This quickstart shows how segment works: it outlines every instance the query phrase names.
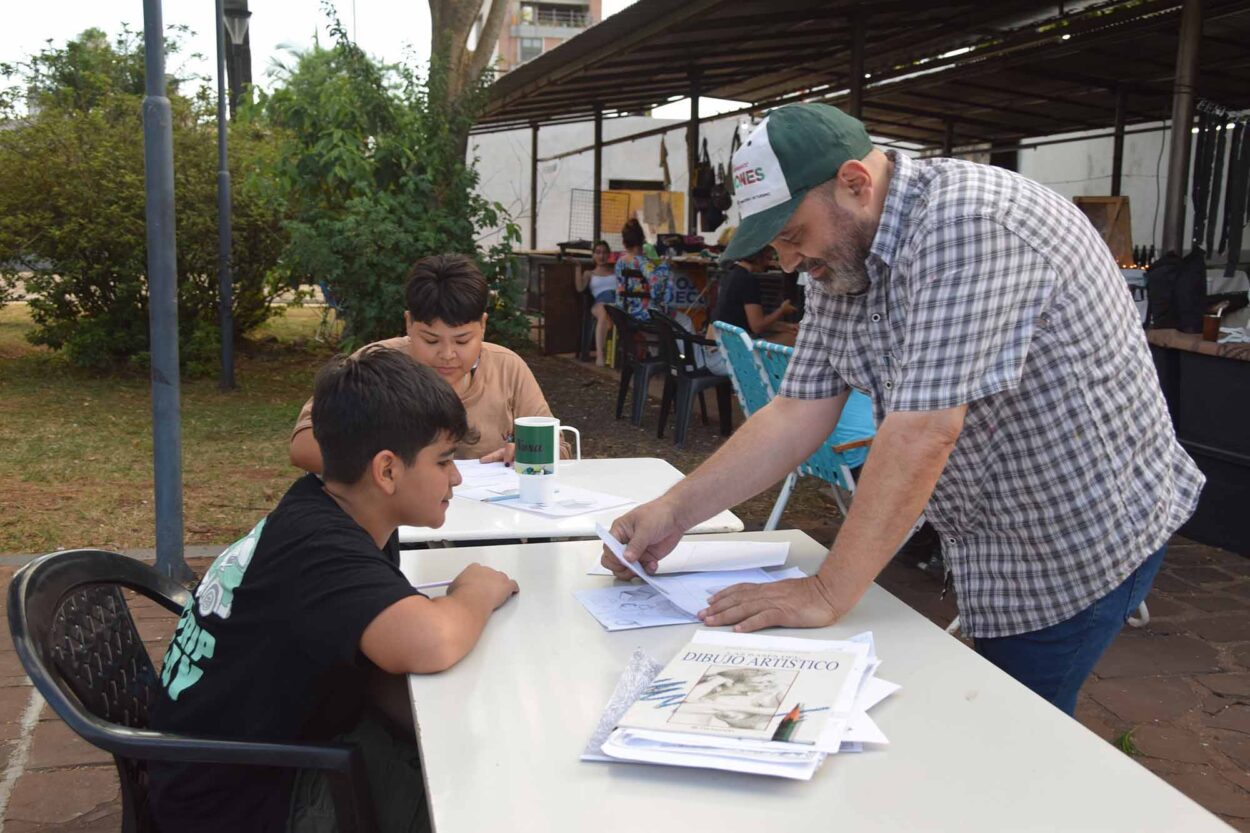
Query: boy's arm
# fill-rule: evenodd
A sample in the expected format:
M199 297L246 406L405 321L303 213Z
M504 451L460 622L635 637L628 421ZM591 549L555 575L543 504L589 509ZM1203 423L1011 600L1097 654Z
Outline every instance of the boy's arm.
M290 460L293 465L305 471L318 474L322 472L323 464L320 449L312 430L312 401L311 397L303 406L292 432L290 443Z
M360 641L360 649L376 666L391 674L434 673L448 669L462 659L476 643L491 614L518 590L517 584L503 573L478 564L471 564L456 578L443 598L431 599L420 596L411 596L387 607L365 628Z

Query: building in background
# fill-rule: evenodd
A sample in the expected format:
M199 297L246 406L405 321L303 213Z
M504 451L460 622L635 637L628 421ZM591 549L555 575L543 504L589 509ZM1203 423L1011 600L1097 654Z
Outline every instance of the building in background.
M601 0L542 0L536 3L529 0L491 0L495 2L507 2L510 7L508 17L501 32L496 49L496 66L501 74L539 56L601 21Z

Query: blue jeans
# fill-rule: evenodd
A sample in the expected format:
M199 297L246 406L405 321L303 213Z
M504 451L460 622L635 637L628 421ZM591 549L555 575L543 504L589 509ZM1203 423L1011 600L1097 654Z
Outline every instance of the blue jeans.
M1078 692L1086 679L1120 630L1127 617L1134 612L1149 592L1164 557L1166 546L1151 555L1115 589L1068 620L1039 630L1006 637L975 640L976 650L988 660L1042 697L1071 716L1074 712Z

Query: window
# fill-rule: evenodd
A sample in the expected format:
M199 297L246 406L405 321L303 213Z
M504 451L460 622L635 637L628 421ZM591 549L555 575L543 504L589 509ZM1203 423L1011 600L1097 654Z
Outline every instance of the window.
M519 63L524 63L533 59L542 54L543 50L543 40L540 38L523 38L519 38Z

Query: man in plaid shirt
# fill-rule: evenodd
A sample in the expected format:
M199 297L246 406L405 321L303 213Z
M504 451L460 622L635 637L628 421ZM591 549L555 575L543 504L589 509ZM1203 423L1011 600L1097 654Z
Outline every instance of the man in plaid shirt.
M874 149L862 123L827 105L792 105L772 112L732 160L742 223L723 258L732 261L772 244L786 270L809 272L808 309L781 395L751 418L711 459L666 495L617 519L612 532L627 544L626 557L652 570L686 529L772 485L810 455L834 427L852 387L872 397L878 428L850 513L817 576L772 584L732 586L714 596L701 617L708 626L735 625L735 630L829 625L854 606L923 512L939 533L958 597L962 626L985 657L1070 714L1082 682L1151 586L1170 535L1193 513L1204 479L1176 440L1133 305L1105 243L1073 204L1024 177L1000 169L951 159L916 160ZM624 567L605 551L604 564L624 576Z

